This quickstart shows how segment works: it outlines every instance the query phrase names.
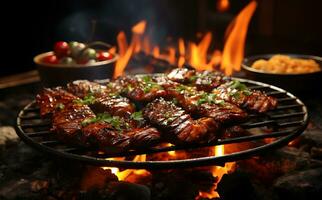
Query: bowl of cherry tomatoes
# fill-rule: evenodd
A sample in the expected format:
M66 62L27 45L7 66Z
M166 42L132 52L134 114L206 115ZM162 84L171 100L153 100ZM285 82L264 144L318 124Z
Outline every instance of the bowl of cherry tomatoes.
M118 54L113 54L108 51L111 46L108 44L101 42L95 42L87 44L74 41L68 42L60 41L55 43L53 51L40 54L34 57L34 62L36 63L42 84L46 87L56 86L65 84L74 80L82 80L80 79L95 80L112 78L114 71L114 65L118 58Z

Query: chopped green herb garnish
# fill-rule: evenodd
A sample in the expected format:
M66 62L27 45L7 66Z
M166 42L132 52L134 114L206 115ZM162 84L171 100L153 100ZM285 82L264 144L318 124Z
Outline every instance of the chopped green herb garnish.
M95 98L93 94L94 93L90 93L88 94L82 99L78 99L73 101L76 103L85 105L89 105L94 103L96 99Z
M241 91L248 90L247 86L246 85L241 83L241 82L237 80L233 80L229 83L229 87L233 89L236 89Z
M143 76L142 79L141 87L143 87L143 89L144 93L148 93L149 92L153 89L163 89L160 85L152 80L151 76Z
M178 105L179 103L179 101L175 98L173 98L172 101L173 104Z
M251 95L253 93L249 90L246 90L242 92L247 96Z
M198 76L196 75L192 76L188 79L192 82L193 82L197 80L198 78Z
M184 85L179 85L175 87L175 90L180 93L182 93L188 88Z
M65 108L65 105L61 103L59 103L56 105L56 109L57 108L61 110Z
M143 81L147 83L147 82L151 82L152 80L151 76L143 76L142 79Z
M110 114L104 113L100 113L99 115L98 113L96 117L86 119L81 122L81 125L84 126L85 126L92 123L99 122L104 122L108 123L116 129L119 130L121 130L121 126L128 126L130 125L126 123L118 116L111 116Z
M111 82L110 81L107 85L108 88L112 89L113 87L113 83Z
M223 101L225 100L217 99L217 95L212 93L208 94L210 93L203 93L200 97L197 102L197 105L200 105L206 103L213 104L217 104L222 105L226 102Z
M248 89L246 85L241 83L240 81L236 80L232 80L228 85L231 89L235 89L239 91L233 91L228 94L231 96L235 96L233 97L238 98L240 97L240 93L241 91L244 95L248 96L251 95L252 92Z
M142 121L144 119L142 113L142 111L137 111L139 112L135 112L131 114L131 119L135 120L136 121Z

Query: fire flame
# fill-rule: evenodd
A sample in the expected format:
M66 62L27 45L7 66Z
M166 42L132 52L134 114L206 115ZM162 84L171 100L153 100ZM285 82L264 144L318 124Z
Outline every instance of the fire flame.
M253 14L257 6L257 2L256 1L252 1L241 11L232 23L233 23L233 25L229 25L230 32L225 44L223 51L222 59L221 64L221 69L225 71L225 74L230 75L232 74L233 70L239 71L242 60L244 56L244 49L246 36L248 28L248 25Z
M231 75L235 71L239 71L244 54L245 41L250 20L257 6L256 1L251 1L237 16L229 25L226 30L226 40L223 51L216 49L211 52L210 47L212 43L212 33L208 32L204 35L199 43L193 42L186 42L180 37L176 47L169 47L161 51L159 46L153 46L149 40L149 36L145 36L144 34L147 24L145 20L141 21L132 27L132 38L129 46L124 32L120 32L117 37L118 48L118 52L120 56L115 67L114 78L123 75L125 69L131 57L136 53L142 51L148 55L152 55L156 58L167 60L170 64L182 67L186 62L198 70L211 70L220 65L220 69L225 72L226 75ZM223 9L228 6L229 8L229 0L219 0L220 9Z
M236 163L234 162L229 162L224 164L226 165L224 166L216 166L212 167L212 174L213 176L218 178L217 180L217 184L214 184L210 191L205 192L203 191L199 191L199 196L195 198L197 199L203 198L207 198L211 199L214 198L218 198L220 197L217 191L216 192L217 185L220 181L224 174L226 174L234 170L235 168ZM225 154L224 149L225 151L224 145L218 145L212 150L215 152L213 152L215 156L222 156Z
M102 167L102 169L107 170L111 170L111 172L117 176L119 181L124 181L133 173L139 175L143 175L141 174L149 173L145 170L137 170L129 169L121 171L120 172L119 168L113 167ZM142 162L146 161L146 156L145 154L143 155L138 155L132 160L135 162ZM123 160L126 158L114 158L111 160Z
M132 28L132 34L133 32L132 39L130 45L131 46L128 46L125 33L123 31L118 34L117 39L119 50L119 56L120 56L116 63L114 73L114 78L123 75L125 68L127 65L131 57L134 52L139 52L141 48L141 37L143 34L145 30L146 25L146 21L143 20L137 24Z

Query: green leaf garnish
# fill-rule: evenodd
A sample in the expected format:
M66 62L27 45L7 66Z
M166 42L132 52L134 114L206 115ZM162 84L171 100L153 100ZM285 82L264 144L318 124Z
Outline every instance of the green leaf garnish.
M61 110L63 110L65 107L65 105L61 103L59 103L56 105L56 109L57 108Z
M106 113L100 113L95 117L86 119L81 122L81 125L84 126L85 126L92 123L100 122L104 122L108 123L116 129L119 130L121 130L121 126L126 126L126 123L118 116L111 116L110 114ZM129 126L128 123L127 125Z
M144 120L142 113L142 111L140 111L132 113L130 117L132 117L130 118L136 121L140 121Z
M143 89L144 93L148 93L149 92L153 89L163 89L163 87L162 87L157 83L153 81L151 76L144 76L140 79L142 79L141 86L142 88L143 86Z
M241 91L244 95L248 96L252 94L251 90L248 89L246 85L241 83L240 81L236 80L232 80L228 85L231 89L235 89L239 91L230 92L229 95L235 97L235 98L239 98L240 97L240 93Z
M196 81L198 78L198 76L196 75L194 75L192 76L188 79L192 82Z
M197 105L200 105L206 103L213 104L224 105L225 101L221 99L217 99L217 95L212 93L208 94L210 93L203 93L200 97L197 102Z
M85 105L89 105L95 103L95 99L96 100L93 94L94 93L90 93L88 94L82 99L78 99L74 100L74 102L80 104Z

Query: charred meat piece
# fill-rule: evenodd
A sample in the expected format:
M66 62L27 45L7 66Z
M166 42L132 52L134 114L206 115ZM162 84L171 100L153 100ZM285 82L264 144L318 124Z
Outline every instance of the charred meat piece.
M80 140L81 142L82 133L81 135L82 123L83 121L90 118L95 117L95 115L87 105L83 105L75 103L71 103L66 105L65 106L65 107L61 109L57 110L53 113L52 126L52 130L57 134L58 138L62 141L75 143L79 143Z
M166 92L162 86L155 81L153 77L146 75L147 76L135 77L123 77L116 81L123 87L123 88L122 92L125 96L134 101L141 102L148 102L154 100L155 98L162 97L166 96Z
M83 128L82 133L83 131L82 143L90 144L93 146L99 147L99 149L107 152L108 151L118 151L124 149L128 149L130 145L130 137L126 135L122 134L117 131L115 131L113 127L109 124L104 122L95 122L97 123L93 123L89 124Z
M98 146L103 150L123 150L131 148L142 148L152 146L160 142L160 134L156 129L145 124L143 119L138 122L138 118L131 119L117 116L112 116L108 114L104 113L97 116L83 121L82 124L84 127L82 131L84 135L83 140L96 146Z
M188 84L194 86L199 90L210 92L213 89L226 82L230 80L230 78L223 75L222 73L213 71L202 71L198 72L198 71L192 69L182 68L177 68L173 70L166 76L172 81L174 81L179 83Z
M94 96L98 95L99 97L103 92L107 92L107 87L94 82L92 82L85 80L78 80L67 84L67 91L82 99L90 94Z
M131 118L126 118L118 116L113 116L107 113L103 113L96 115L92 112L88 106L75 103L76 104L70 104L63 109L56 111L53 116L53 125L52 129L57 135L58 139L64 142L84 146L92 146L99 147L101 150L110 152L124 150L132 148L140 148L152 146L160 142L160 135L157 129L146 125L143 119L139 120L138 116Z
M204 91L199 91L194 87L182 85L181 85L167 89L168 95L175 99L181 107L182 107L188 112L194 115L204 117L208 117L212 118L218 122L221 123L237 122L246 119L247 113L235 105L218 98L215 94L203 92Z
M105 94L95 99L95 100L90 106L95 112L99 112L100 113L105 112L110 113L114 115L121 116L129 115L135 111L135 106L126 98L118 95L112 96L114 95Z
M216 95L220 98L224 100L247 109L248 110L257 112L262 113L266 112L269 110L276 108L277 104L277 100L274 97L268 96L264 93L260 91L253 90L249 90L245 85L236 80L231 81L231 82L224 84L217 88L212 91L212 93Z
M135 109L133 104L126 98L121 96L114 91L113 87L109 86L103 86L97 83L86 81L75 81L72 83L68 84L68 90L72 92L83 99L77 102L79 103L88 105L97 113L102 113L106 112L115 115L122 116L133 113Z
M190 77L190 82L199 90L210 92L213 89L224 83L228 82L230 79L230 78L223 75L222 73L213 71L203 71L201 72L196 72L194 76Z
M176 68L172 70L167 76L171 81L173 81L181 83L190 83L190 78L195 75L196 71L191 69L192 70L185 68Z
M152 102L147 105L144 109L143 114L144 118L148 120L151 124L163 131L164 137L168 139L173 143L177 144L186 143L205 142L216 138L216 132L219 128L219 124L210 118L202 118L197 120L193 120L190 115L186 114L184 110L177 106L172 102L166 101L162 98L158 98Z
M64 90L60 87L57 87L52 89L46 88L39 94L36 96L36 100L38 104L40 107L40 113L42 117L45 117L51 115L57 108L61 108L79 98Z

